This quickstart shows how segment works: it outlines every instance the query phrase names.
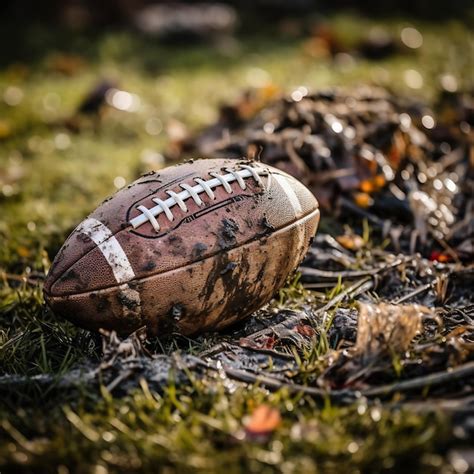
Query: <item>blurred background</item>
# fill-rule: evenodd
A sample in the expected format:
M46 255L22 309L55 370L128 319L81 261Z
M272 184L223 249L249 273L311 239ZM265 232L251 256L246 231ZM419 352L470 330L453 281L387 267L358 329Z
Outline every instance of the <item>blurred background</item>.
M136 472L161 466L213 472L212 465L249 466L248 471L284 469L288 472L318 471L365 472L471 472L474 465L472 405L473 304L472 300L474 249L474 2L467 0L250 0L213 3L133 0L4 0L0 2L0 380L0 471L4 472L66 472ZM193 342L177 337L162 345L161 341L122 343L112 334L101 347L100 336L65 323L46 309L41 291L45 273L69 232L106 198L142 174L191 157L254 157L295 174L317 195L323 215L318 233L299 275L280 291L273 307L230 337L214 335ZM220 370L231 359L247 369L264 360L257 372L317 388L381 389L380 384L423 380L422 397L411 396L407 411L399 411L405 395L394 397L392 405L368 402L359 394L353 407L336 407L339 399L320 405L285 388L267 400L280 409L267 412L263 390L235 386ZM162 398L151 394L134 357L151 362L148 350L176 366L183 359L166 356L178 349L219 362L215 377L175 387L173 376ZM406 350L419 322L402 304L419 303L436 309L436 317L423 319L423 331ZM251 437L243 428L253 408L263 408L263 432ZM143 394L116 400L114 390L132 386L139 379ZM453 413L454 426L448 429L436 412L438 404ZM349 351L356 338L359 349L375 347L374 357ZM359 339L356 299L366 302L360 311L364 336ZM369 345L370 315L388 315L379 318ZM104 391L89 390L88 380L104 384ZM268 337L254 332L268 324ZM285 356L274 364L269 353ZM158 383L155 371L149 384Z
M223 148L215 143L258 118L265 133L271 136L282 112L271 107L282 97L294 104L315 92L343 86L345 92L335 102L347 103L352 96L366 104L356 114L360 122L380 123L375 135L390 137L374 145L385 156L397 155L400 145L394 129L408 125L402 110L407 110L420 131L434 135L444 155L453 147L439 123L454 118L464 135L471 133L473 75L473 38L470 28L474 15L472 1L363 1L259 0L219 2L156 2L141 0L101 1L47 1L19 0L0 3L0 236L3 242L0 259L8 268L22 268L45 249L53 256L66 233L105 197L147 171L190 156L255 154L271 148L260 144L252 151L248 130L243 132L245 143L229 139ZM311 142L321 156L367 142L360 130L339 134L352 119L337 104L334 110L322 105L329 131L321 143ZM355 202L363 207L371 203L370 191L379 189L395 175L387 167L385 175ZM360 175L354 185L338 180L338 191L363 187ZM376 121L389 103L396 108L382 120ZM374 97L386 104L371 109ZM309 125L304 120L297 125L303 132ZM335 111L347 117L334 122ZM334 141L333 134L344 135L343 141ZM330 202L331 192L319 198ZM417 141L426 150L432 145ZM274 159L263 152L263 159Z

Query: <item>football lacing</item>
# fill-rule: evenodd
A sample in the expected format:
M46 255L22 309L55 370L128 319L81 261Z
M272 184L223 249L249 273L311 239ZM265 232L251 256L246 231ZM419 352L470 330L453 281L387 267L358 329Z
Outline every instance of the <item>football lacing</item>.
M178 193L170 190L165 191L169 198L162 200L158 198L152 198L152 200L157 205L151 208L140 205L135 207L142 213L129 221L134 229L149 221L156 232L160 232L160 226L157 219L158 214L164 213L170 223L174 218L171 208L176 205L184 212L189 211L184 201L190 198L199 206L205 205L199 194L204 192L212 200L216 199L213 189L221 185L228 194L234 193L229 183L236 181L241 189L245 190L247 186L244 180L251 177L256 181L258 185L263 187L263 183L259 175L268 175L268 170L257 170L253 167L249 165L240 165L240 170L234 170L229 168L225 168L226 174L222 175L215 172L208 173L213 178L206 181L200 178L193 178L197 185L191 186L185 183L178 184L184 190Z

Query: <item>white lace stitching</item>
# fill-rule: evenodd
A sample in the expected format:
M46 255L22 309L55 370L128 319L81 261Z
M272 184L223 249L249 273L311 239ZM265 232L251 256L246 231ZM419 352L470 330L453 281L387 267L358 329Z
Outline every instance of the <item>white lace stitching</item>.
M208 173L220 182L220 183L229 194L231 194L233 192L231 187L230 185L223 175L221 175L215 172ZM225 175L226 176L233 176L234 180L235 178L236 177L233 174Z
M263 187L263 183L259 175L268 175L268 170L257 170L253 167L249 165L240 165L241 170L233 170L229 168L225 168L227 174L223 175L213 172L208 174L214 178L206 181L200 178L193 179L198 184L193 186L183 183L178 185L184 190L178 193L168 190L164 191L170 196L164 201L158 198L151 199L158 205L151 208L147 208L142 205L135 207L142 213L129 221L134 229L149 221L156 232L160 232L160 226L156 218L159 214L164 213L169 221L173 221L174 217L171 209L175 204L184 212L189 211L184 201L191 197L198 206L202 206L204 203L198 194L205 192L210 199L216 199L213 189L222 185L227 193L232 194L233 191L229 183L236 181L241 189L244 190L248 187L243 179L251 177L256 181L258 185Z

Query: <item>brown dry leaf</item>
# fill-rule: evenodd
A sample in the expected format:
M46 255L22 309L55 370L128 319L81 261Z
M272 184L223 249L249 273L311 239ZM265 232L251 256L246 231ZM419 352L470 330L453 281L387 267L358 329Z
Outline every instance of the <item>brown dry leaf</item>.
M247 423L245 423L245 430L248 435L258 436L267 435L276 430L281 423L281 417L280 413L277 409L265 404L261 404L255 409Z
M270 82L261 87L260 91L260 95L263 101L265 102L275 98L279 96L282 92L279 86Z
M23 246L19 246L17 249L17 253L18 253L20 257L26 258L30 256L31 252L30 251L27 247Z
M12 132L12 128L10 122L6 120L0 119L0 139L6 138L10 136Z
M330 56L330 50L326 41L321 38L311 38L303 43L302 48L305 54L313 58L318 59L326 58Z
M54 54L48 58L48 64L51 70L68 76L74 76L86 67L86 62L81 56L68 54Z
M261 340L257 341L253 340L250 338L240 338L239 343L240 347L247 347L253 349L259 350L263 349L272 350L278 341L276 337L270 336L271 337L266 337Z
M239 117L246 120L252 118L273 99L277 98L281 93L280 87L270 82L261 87L248 90L239 100L236 106Z
M262 347L269 350L273 349L276 343L277 343L277 339L275 337L269 336L271 337L264 338L262 342Z
M187 126L182 122L176 119L170 119L166 125L166 133L169 139L169 143L168 147L167 154L169 158L175 159L180 156L180 155L186 147L186 143L189 138L189 132Z
M393 136L392 142L392 146L388 154L389 163L396 171L399 166L401 161L405 155L407 146L406 139L405 135L399 130L396 130Z
M298 333L303 336L308 337L313 337L316 333L314 329L309 325L305 324L300 324L295 327L295 328Z
M371 356L383 353L401 353L407 350L411 342L421 328L421 323L423 315L432 315L431 311L426 307L419 305L393 305L385 303L376 304L363 303L359 303L359 314L357 340L355 346L356 353L365 356Z

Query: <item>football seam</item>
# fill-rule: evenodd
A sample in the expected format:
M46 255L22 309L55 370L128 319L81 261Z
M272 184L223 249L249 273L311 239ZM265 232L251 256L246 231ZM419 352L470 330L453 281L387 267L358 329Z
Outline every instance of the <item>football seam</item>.
M272 177L277 175L286 178L290 177L294 179L294 178L279 170L271 170L266 169L269 182L267 184L268 188L270 188L270 184ZM120 233L127 229L131 232L136 231L130 224L125 227L120 228L115 231L111 233L111 238L116 237ZM94 246L72 263L71 267L75 265L82 259L88 255L98 247ZM60 275L50 283L49 287L52 288L62 277L69 269L67 269L64 273ZM78 228L83 224L81 223L72 233L76 232ZM317 201L316 202L316 208L319 208ZM278 230L286 226L281 227L274 229ZM129 230L131 226L133 230ZM48 292L44 288L43 291ZM280 179L278 180L280 184L281 185ZM88 218L92 217L91 214ZM174 180L175 183L178 180ZM306 216L302 216L303 219ZM252 241L250 240L245 243ZM127 219L129 218L127 214ZM107 286L103 288L108 288ZM243 165L239 163L241 166ZM136 203L141 201L137 201ZM291 223L287 225L291 225ZM109 286L112 287L113 285Z
M206 181L200 178L193 178L197 185L193 186L183 183L177 185L183 189L179 194L170 190L164 190L169 197L165 200L156 197L151 199L156 205L151 208L141 205L136 207L141 213L136 216L129 221L133 228L136 229L147 222L149 222L157 233L161 230L160 226L156 218L160 214L164 213L170 222L174 220L174 216L170 208L177 205L183 212L189 212L184 201L192 198L197 205L201 206L203 203L199 195L205 192L211 199L215 199L213 189L222 186L229 195L233 192L229 183L236 181L243 191L247 188L244 178L253 177L258 184L264 186L259 175L268 175L268 170L257 170L248 165L239 165L243 170L233 170L228 167L224 170L228 173L224 175L213 172L208 173L213 178Z
M72 293L67 293L59 295L54 295L43 288L45 295L50 299L59 299L101 292L117 288L126 284L132 286L138 282L144 281L148 279L184 268L189 265L193 265L214 257L220 253L241 248L263 237L262 235L258 235L253 238L235 247L219 250L212 254L189 263L184 266L180 266L163 272L155 273L140 278L136 278L123 283L118 283L95 289L82 292ZM284 231L294 226L305 222L315 216L320 214L319 207L318 205L314 210L294 221L284 226L274 229L271 233L265 234L265 237L270 237L282 231ZM51 285L52 288L59 278Z

